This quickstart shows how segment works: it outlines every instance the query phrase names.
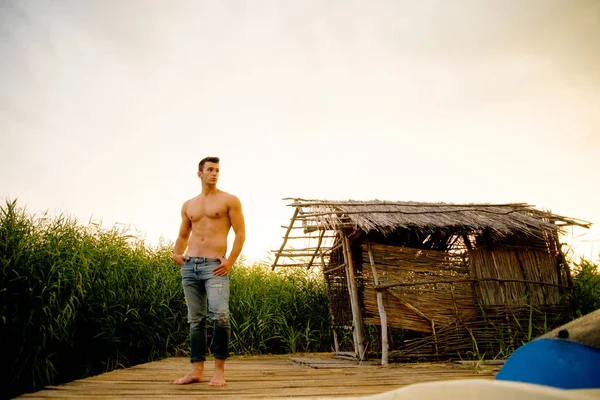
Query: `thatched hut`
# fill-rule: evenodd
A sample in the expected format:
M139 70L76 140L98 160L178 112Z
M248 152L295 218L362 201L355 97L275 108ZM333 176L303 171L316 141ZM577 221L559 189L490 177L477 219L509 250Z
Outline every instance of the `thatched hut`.
M321 267L326 281L332 319L336 355L343 355L339 338L346 331L352 331L352 356L362 360L371 352L381 353L382 364L391 359L427 359L478 356L495 356L503 352L509 352L533 334L538 324L545 324L544 330L563 323L571 316L569 294L573 284L562 254L559 236L561 228L570 225L590 227L588 223L538 210L527 204L458 204L376 201L341 201L296 199L289 205L295 209L280 249L276 252L273 267ZM376 343L366 341L365 324L380 328Z

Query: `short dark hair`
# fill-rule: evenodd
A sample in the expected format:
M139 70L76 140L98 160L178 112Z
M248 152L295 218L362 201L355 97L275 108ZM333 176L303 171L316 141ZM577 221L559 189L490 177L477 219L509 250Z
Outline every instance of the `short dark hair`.
M219 163L220 161L219 157L209 156L210 157L206 157L199 162L198 170L200 173L203 169L205 163L208 162L215 163Z

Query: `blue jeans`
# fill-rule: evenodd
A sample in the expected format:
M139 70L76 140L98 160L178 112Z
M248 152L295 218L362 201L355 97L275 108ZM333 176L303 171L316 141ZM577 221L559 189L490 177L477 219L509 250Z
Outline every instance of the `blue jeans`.
M190 326L190 340L191 362L205 361L205 357L207 346L206 317L208 316L214 323L211 351L216 359L225 359L229 357L230 324L229 317L229 276L215 276L213 272L216 267L220 265L220 260L215 258L195 257L190 257L180 268L185 298L188 310L188 322Z

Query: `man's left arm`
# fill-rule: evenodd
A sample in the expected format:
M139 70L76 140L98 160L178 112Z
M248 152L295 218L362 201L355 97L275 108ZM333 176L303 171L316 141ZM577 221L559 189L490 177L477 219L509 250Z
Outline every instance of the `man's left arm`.
M221 259L221 265L215 269L214 273L218 276L227 275L238 258L241 253L245 239L245 223L240 200L235 196L231 195L231 199L228 214L235 237L231 251L228 257Z

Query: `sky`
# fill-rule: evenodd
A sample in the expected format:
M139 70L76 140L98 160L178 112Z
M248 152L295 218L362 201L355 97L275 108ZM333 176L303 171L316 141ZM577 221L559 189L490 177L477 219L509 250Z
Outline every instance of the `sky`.
M150 244L176 240L182 202L200 193L201 185L196 173L199 160L208 155L221 157L220 188L241 198L248 234L242 254L251 259L269 259L269 251L278 249L293 211L285 197L463 203L528 203L540 209L593 222L591 230L575 229L563 237L572 253L598 259L600 249L600 4L597 0L315 1L172 1L0 0L0 198L12 199L32 213L68 214L85 224L90 221L127 227Z

